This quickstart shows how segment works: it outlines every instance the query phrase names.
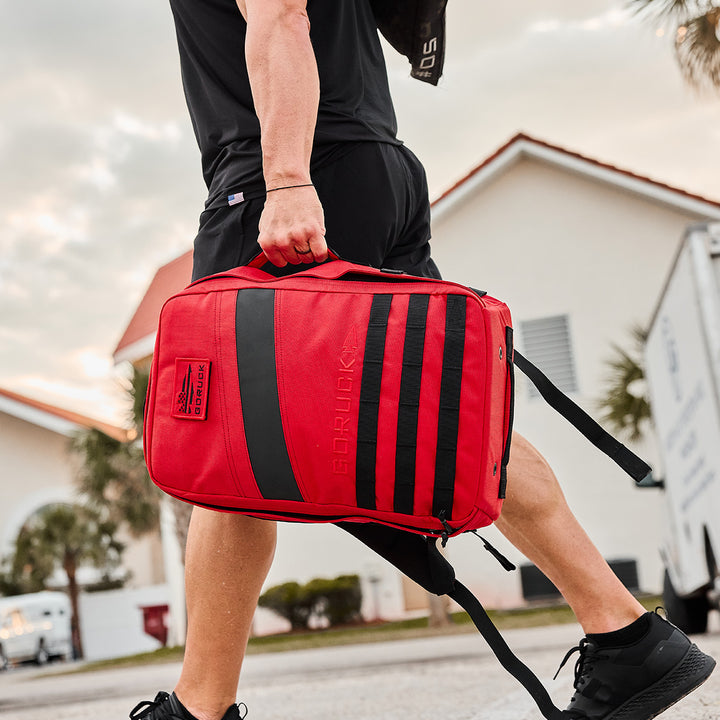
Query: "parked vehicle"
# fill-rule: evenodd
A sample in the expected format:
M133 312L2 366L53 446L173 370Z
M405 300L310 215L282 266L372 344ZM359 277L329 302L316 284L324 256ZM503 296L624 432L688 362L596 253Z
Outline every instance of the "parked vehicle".
M662 552L665 565L664 602L670 620L688 633L706 631L709 610L717 605L718 559L720 555L720 223L693 226L687 232L652 321L646 347L646 371L653 416L664 464L664 479L668 516L668 531Z
M69 599L64 593L45 591L37 593L0 598L0 670L5 669L11 664L28 661L33 661L41 665L56 657L67 659L72 659L71 618L71 609Z

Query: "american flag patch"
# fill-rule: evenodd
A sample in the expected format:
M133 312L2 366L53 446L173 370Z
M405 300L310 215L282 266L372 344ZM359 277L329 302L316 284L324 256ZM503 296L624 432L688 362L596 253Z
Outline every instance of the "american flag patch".
M244 202L244 194L241 192L239 193L232 194L228 196L228 205L231 206Z
M211 363L210 359L198 359L176 358L175 367L174 400L171 416L179 419L200 420L205 420L207 416L209 381Z

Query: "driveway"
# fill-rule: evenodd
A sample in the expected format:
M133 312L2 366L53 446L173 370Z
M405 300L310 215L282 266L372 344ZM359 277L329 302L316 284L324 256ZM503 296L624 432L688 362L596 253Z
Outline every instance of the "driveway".
M238 696L249 706L249 720L439 720L543 720L523 688L500 666L478 633L453 636L257 655L247 657ZM0 674L0 719L5 720L36 720L40 717L51 717L55 720L123 720L139 700L152 699L158 689L171 690L181 668L178 663L56 676L51 672L25 668ZM555 681L551 679L566 650L578 643L581 633L576 625L506 631L503 636L520 657L538 674L559 706L565 708L572 692L572 660ZM717 720L720 716L720 671L716 671L704 686L662 716L674 720ZM695 638L701 648L720 659L720 631Z

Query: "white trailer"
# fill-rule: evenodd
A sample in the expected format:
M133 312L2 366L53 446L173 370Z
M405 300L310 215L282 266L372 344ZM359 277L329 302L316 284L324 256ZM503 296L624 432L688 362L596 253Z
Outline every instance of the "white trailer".
M72 659L71 616L71 609L68 596L61 592L44 591L36 593L0 598L0 670L6 669L10 664L27 661L34 661L38 664L43 664L55 657L66 659Z
M716 585L720 555L720 223L691 226L685 236L650 326L645 355L647 379L653 418L663 460L667 515L667 530L662 551L665 567L664 602L670 620L687 632L705 632L709 610L717 605Z

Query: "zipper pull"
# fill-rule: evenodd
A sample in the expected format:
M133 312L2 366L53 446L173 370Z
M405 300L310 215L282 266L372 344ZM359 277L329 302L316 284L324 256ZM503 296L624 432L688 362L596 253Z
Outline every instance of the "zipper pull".
M449 534L452 533L452 529L449 525L445 518L446 511L443 510L439 513L438 518L444 528L444 531L441 535L441 545L444 549L447 544L449 538Z
M509 572L517 569L515 565L511 562L479 534L476 530L469 531L480 539L483 543L486 550L492 554L504 568Z

